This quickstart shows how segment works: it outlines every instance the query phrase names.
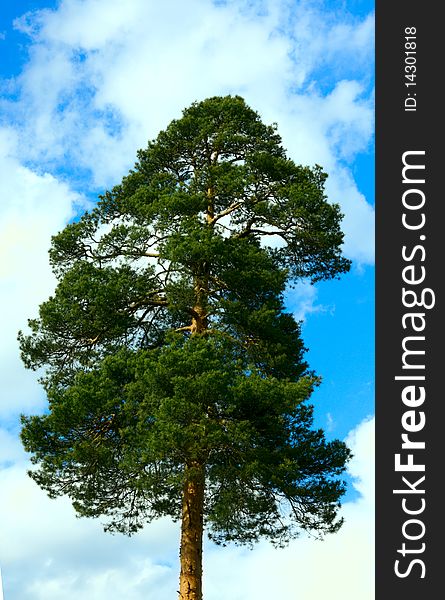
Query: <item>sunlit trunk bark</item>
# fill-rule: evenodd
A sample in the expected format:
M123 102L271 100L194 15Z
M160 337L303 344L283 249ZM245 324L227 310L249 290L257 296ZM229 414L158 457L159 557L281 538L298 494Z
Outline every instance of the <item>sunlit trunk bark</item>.
M186 467L182 501L182 521L181 528L179 600L202 600L202 553L203 531L204 493L205 480L204 467L195 463ZM209 266L204 263L196 274L194 283L195 301L192 311L192 319L190 329L192 334L202 334L208 329L207 304L209 289ZM211 225L214 214L213 196L215 191L209 187L207 194L208 199L207 214L207 222Z
M186 480L183 490L182 509L181 543L180 548L180 577L179 600L202 600L202 549L203 527L204 481L203 468L195 465L186 470L190 476Z

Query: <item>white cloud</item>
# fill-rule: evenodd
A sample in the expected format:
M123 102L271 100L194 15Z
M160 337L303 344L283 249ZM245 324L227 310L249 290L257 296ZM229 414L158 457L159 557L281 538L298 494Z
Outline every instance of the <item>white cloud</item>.
M0 428L0 469L2 469L14 465L19 465L21 466L27 462L27 456L23 448L19 442L16 433Z
M29 158L53 164L67 162L91 171L94 185L100 188L117 183L134 162L137 148L142 147L193 101L220 94L238 93L269 122L276 121L290 155L298 162L323 165L330 175L333 201L340 202L347 216L344 225L346 236L345 252L353 259L366 263L373 263L373 208L359 192L347 164L371 142L373 126L373 105L368 90L373 42L373 16L361 20L327 11L314 2L290 3L286 0L253 3L236 0L217 6L209 0L150 2L131 0L124 4L118 0L63 0L56 10L31 13L17 22L17 27L31 35L34 41L29 61L20 78L21 102L12 108L26 125L21 131ZM322 94L327 76L329 80L327 96ZM346 180L348 189L346 195L342 187Z
M49 267L47 251L49 247L51 235L61 229L73 213L73 204L80 200L80 196L71 191L68 185L59 181L48 173L39 174L21 165L17 157L19 145L16 133L9 129L0 129L0 285L1 293L0 306L2 341L0 352L0 379L2 383L2 396L0 404L0 416L10 415L41 403L41 396L32 373L25 372L19 358L19 352L16 339L18 330L25 327L27 317L36 316L36 306L45 299L55 282Z
M318 292L316 286L310 284L309 282L303 281L304 282L299 282L293 287L287 290L286 297L286 305L292 313L295 319L304 321L308 314L322 312L332 312L333 308L317 303Z
M350 432L346 440L347 445L353 449L353 457L349 465L348 471L354 479L354 488L361 494L362 498L361 502L372 505L374 501L375 489L375 484L374 461L370 459L375 456L375 418L369 418L366 419L356 428Z
M320 3L310 2L299 2L296 10L291 9L288 28L295 40L294 53L295 59L304 65L306 83L313 81L312 74L315 64L317 68L317 74L325 84L324 78L341 78L342 71L346 69L350 72L355 70L363 75L363 65L373 63L374 41L374 15L370 14L362 20L358 19L346 14L342 11L334 11L330 13L320 13ZM329 74L321 72L322 67L329 67Z
M328 178L326 187L328 196L340 204L344 217L342 228L345 233L344 251L347 256L351 257L360 265L372 263L374 255L375 240L374 229L374 211L365 198L358 190L348 169L339 167L334 176Z
M167 520L156 521L135 537L113 536L103 533L98 522L75 518L67 499L49 500L25 474L26 462L21 457L15 465L0 471L0 514L9 516L0 520L0 537L9 541L0 550L0 561L3 571L5 594L17 600L73 600L79 597L87 597L92 600L166 600L174 597L178 574L178 527ZM291 543L286 549L276 550L266 543L260 543L252 550L231 547L221 548L206 542L204 565L204 594L214 600L260 600L273 597L300 600L319 600L327 595L334 600L373 600L373 493L374 419L367 419L351 432L347 440L355 456L348 467L360 497L343 505L345 524L338 534L329 536L322 542L303 537ZM7 436L8 447L3 443L5 436L0 434L0 449L11 457L17 457L19 443L11 436ZM272 577L259 577L261 573L273 573Z

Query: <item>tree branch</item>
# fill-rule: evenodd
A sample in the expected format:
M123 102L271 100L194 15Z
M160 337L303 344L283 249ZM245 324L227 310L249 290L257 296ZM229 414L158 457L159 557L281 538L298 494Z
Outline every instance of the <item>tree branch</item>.
M221 218L231 213L245 203L242 200L237 202L232 204L226 209L222 211L209 220L209 224L212 224Z

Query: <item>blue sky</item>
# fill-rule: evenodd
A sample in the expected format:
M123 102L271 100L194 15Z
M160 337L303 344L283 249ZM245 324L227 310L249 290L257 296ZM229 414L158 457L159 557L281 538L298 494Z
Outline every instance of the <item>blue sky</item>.
M276 564L282 598L317 600L327 593L322 582L314 584L317 563L331 556L330 600L372 600L373 505L374 317L374 123L373 2L362 0L228 0L224 2L166 0L163 4L149 0L4 0L0 12L0 218L2 344L0 351L0 486L0 538L13 540L0 553L6 598L18 600L86 597L97 600L118 598L164 600L175 594L177 572L177 528L163 521L131 540L103 535L100 523L75 519L68 501L49 501L26 476L28 461L17 439L19 414L45 410L45 399L34 374L24 371L18 356L16 333L55 286L46 259L50 238L105 190L119 181L133 164L138 150L192 102L215 94L238 93L268 122L276 122L288 153L297 163L322 165L328 173L328 198L340 204L344 213L345 253L353 262L352 271L341 279L312 286L302 283L287 294L288 307L302 320L308 363L324 380L314 394L316 425L324 428L329 436L348 440L355 454L348 478L350 485L344 508L346 524L342 532L320 545L302 538L283 552L261 544L253 550L206 548L206 596L215 600L258 599L271 597L266 587L256 587L254 574L265 565ZM292 579L296 564L302 565L301 588L297 593ZM219 573L232 564L234 580L223 585Z

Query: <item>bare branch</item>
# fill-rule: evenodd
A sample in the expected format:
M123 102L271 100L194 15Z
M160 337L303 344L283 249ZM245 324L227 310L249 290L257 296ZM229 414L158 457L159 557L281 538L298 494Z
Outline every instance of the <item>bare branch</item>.
M243 201L239 201L232 204L226 209L222 211L209 220L209 224L213 224L221 218L231 213L244 204L244 202Z
M180 327L174 330L174 332L189 331L193 330L191 325L189 325L187 326Z

